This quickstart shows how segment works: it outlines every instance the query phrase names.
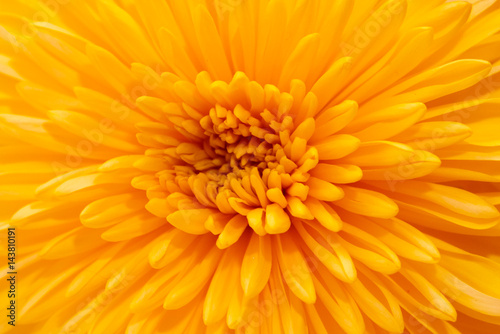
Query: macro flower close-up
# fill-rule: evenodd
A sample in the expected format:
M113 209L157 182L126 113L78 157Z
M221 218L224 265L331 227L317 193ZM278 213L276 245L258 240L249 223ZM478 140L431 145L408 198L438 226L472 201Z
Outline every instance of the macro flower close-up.
M384 334L500 334L500 0L2 0L0 7L0 170L1 310L0 333L84 334L155 333L182 334Z

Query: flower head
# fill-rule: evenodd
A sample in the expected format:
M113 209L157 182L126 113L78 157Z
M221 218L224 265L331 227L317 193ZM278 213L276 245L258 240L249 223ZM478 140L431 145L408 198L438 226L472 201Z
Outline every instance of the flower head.
M17 327L27 333L460 333L495 333L500 323L500 223L499 124L500 1L352 1L238 0L194 1L160 0L24 1L12 1L0 17L0 80L2 84L0 126L2 228L16 227L18 242L15 268L19 274Z

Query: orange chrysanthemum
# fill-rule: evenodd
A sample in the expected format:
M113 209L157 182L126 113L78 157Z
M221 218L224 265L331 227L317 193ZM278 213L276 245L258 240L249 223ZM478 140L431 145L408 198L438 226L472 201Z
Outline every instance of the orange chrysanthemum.
M274 333L402 333L421 334L468 333L495 334L500 328L500 1L381 0L11 0L0 4L0 186L3 268L1 308L16 306L0 324L1 333Z

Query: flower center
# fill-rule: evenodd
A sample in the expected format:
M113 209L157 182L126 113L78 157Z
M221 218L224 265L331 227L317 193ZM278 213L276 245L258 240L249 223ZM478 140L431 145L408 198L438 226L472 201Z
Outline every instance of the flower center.
M306 220L318 219L335 230L330 221L322 221L329 209L320 201L334 201L343 197L343 190L315 176L325 172L325 166L318 166L321 155L323 160L335 159L331 152L331 138L322 139L325 131L324 126L319 128L319 135L316 131L317 98L313 93L305 93L305 84L298 81L292 82L290 93L280 92L278 88L272 85L261 86L251 81L242 73L237 73L230 83L211 81L203 73L198 76L196 86L185 85L179 91L182 102L166 103L161 110L169 118L161 135L153 134L160 129L143 127L151 133L139 137L145 144L156 138L169 147L161 150L161 145L146 151L151 157L150 163L164 165L165 169L157 173L160 189L149 189L148 197L163 197L159 192L162 188L169 194L165 199L172 212L167 219L175 226L196 235L208 231L219 235L222 230L238 226L239 231L248 224L259 235L283 233L289 229L293 219ZM200 221L196 228L184 217L188 213L198 215Z
M233 110L229 110L220 105L216 105L199 122L207 139L200 144L188 143L180 144L175 151L188 164L187 168L179 169L183 175L189 174L191 190L201 203L210 206L216 205L223 212L230 213L235 211L246 216L255 207L266 207L274 202L283 209L288 206L287 196L295 196L303 200L307 199L308 187L304 184L309 178L308 171L316 165L318 160L317 152L307 146L307 140L294 135L294 122L291 116L278 109L273 112L267 109L260 113L250 112L238 104ZM226 200L217 199L218 194ZM227 199L228 205L224 205Z

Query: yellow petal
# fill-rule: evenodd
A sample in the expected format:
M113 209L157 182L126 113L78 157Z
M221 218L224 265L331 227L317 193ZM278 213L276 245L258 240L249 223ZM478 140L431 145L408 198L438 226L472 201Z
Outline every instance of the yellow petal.
M313 282L311 276L309 267L302 253L299 249L293 242L287 234L277 235L275 240L277 242L275 250L278 258L281 272L285 281L294 294L304 302L309 304L314 303L316 299L316 295Z
M314 177L319 178L326 181L338 184L344 184L353 183L359 181L363 176L363 171L359 167L355 165L339 164L333 164L319 163L315 168L311 170L310 174Z
M375 237L353 225L348 224L344 224L344 228L339 234L339 242L349 253L352 257L360 261L371 269L386 274L391 274L397 272L401 267L401 263L398 257L394 251Z
M174 285L168 294L163 304L163 308L167 309L177 309L187 304L196 297L200 290L207 282L213 274L219 264L222 253L217 247L213 247L200 262L193 268L180 280Z
M208 232L204 224L210 215L216 213L212 210L208 209L193 209L189 210L179 210L174 212L167 216L167 221L175 227L187 233L194 234L203 234Z
M253 233L245 253L241 267L241 285L246 296L250 298L254 297L260 293L269 280L272 262L271 237L269 236L259 236Z
M334 135L313 143L318 151L319 157L320 160L324 160L339 159L348 155L357 150L360 144L359 139L350 135Z
M274 204L268 205L265 210L265 231L270 234L276 234L285 233L290 228L291 224L290 218L286 212L284 211L282 207L275 203Z
M226 315L232 296L238 284L238 277L242 264L241 259L243 252L241 246L237 250L225 252L220 261L212 279L205 298L203 309L203 320L206 325L213 324L223 319Z
M218 238L216 244L219 249L224 249L232 245L238 241L244 232L248 225L246 217L241 215L235 215L225 226Z
M114 242L128 240L142 236L147 234L153 231L158 229L166 224L165 220L157 217L152 217L147 213L140 216L136 216L126 219L115 225L103 232L101 236L104 240Z
M355 187L343 186L342 188L345 194L344 198L335 202L335 205L354 213L372 217L383 218L391 218L397 215L399 209L395 202L381 193L361 188Z
M394 297L381 282L375 279L373 275L366 276L362 275L359 279L350 284L345 284L346 288L356 301L363 312L376 324L389 332L401 333L404 329L404 322L399 305Z
M82 227L78 227L49 241L41 251L40 256L47 259L59 259L71 255L84 253L99 247L103 245L106 242L100 238L98 230L96 231Z
M344 193L342 189L329 182L323 180L315 177L310 177L306 184L309 188L308 194L318 200L329 201L336 201L344 197Z

